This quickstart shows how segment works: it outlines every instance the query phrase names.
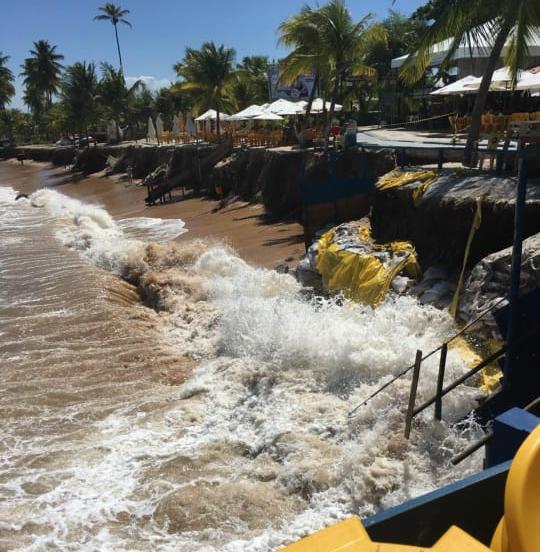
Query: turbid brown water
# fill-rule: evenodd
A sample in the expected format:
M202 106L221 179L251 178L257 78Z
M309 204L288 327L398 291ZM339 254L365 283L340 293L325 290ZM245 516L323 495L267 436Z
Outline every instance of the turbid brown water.
M85 200L81 202L48 188L16 201L16 191L32 191L40 180L50 184L43 169L0 164L0 372L0 550L271 550L346 515L370 513L457 478L480 465L474 457L458 469L449 467L449 458L474 438L474 424L468 431L455 431L446 423L433 423L431 413L417 419L409 443L402 438L404 409L410 382L401 379L351 419L347 411L412 360L417 347L427 351L452 331L452 322L446 314L417 304L413 298L391 298L376 310L322 298L307 298L292 277L247 264L231 250L213 242L188 240L197 219L185 220L188 232L171 241L183 228L165 209L145 210L125 202L124 184L94 179L68 185L69 193ZM472 405L476 389L464 387L444 404L447 421L461 416ZM419 400L433 392L438 359L425 363L419 387ZM456 355L450 351L447 370L449 379L467 369ZM116 216L86 201L105 203ZM230 227L244 224L231 211Z
M157 217L165 219L182 219L189 229L189 234L179 239L208 238L217 238L230 245L246 260L261 266L272 268L283 263L293 266L304 253L303 226L293 221L268 222L261 204L237 201L221 209L218 201L200 198L189 198L184 200L180 189L173 192L174 202L165 205L145 206L146 188L129 184L122 180L96 176L87 177L73 182L72 174L63 168L57 168L41 163L26 162L22 168L13 160L0 163L0 182L16 182L18 191L30 193L43 186L50 187L64 194L82 201L102 205L115 218L138 217Z

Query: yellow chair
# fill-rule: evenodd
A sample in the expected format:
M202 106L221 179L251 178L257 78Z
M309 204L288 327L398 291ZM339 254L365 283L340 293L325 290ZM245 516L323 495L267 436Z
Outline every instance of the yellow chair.
M516 112L511 114L510 119L512 121L516 121L520 122L521 121L528 121L529 119L529 113L527 112Z

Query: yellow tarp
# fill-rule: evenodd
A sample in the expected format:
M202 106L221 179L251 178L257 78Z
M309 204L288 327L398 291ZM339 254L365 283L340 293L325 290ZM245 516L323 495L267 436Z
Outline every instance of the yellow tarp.
M325 288L331 290L341 290L348 299L375 306L383 300L395 276L404 270L412 277L418 278L421 272L413 246L408 242L393 242L383 245L379 245L372 242L368 226L361 226L358 230L359 242L364 242L366 246L365 251L350 251L334 241L335 229L330 230L321 237L318 243L318 253L316 267L322 277Z
M429 170L415 171L404 171L396 169L380 177L376 185L377 189L382 190L386 190L403 186L411 183L420 182L422 183L413 190L413 200L416 205L423 196L429 186L438 179L438 174L434 171Z
M450 341L449 348L456 351L467 365L472 368L481 363L484 359L466 339L460 336ZM500 379L502 374L496 361L487 366L480 372L481 382L480 389L485 392L491 392L498 388ZM488 348L490 353L500 348L500 344L488 344Z

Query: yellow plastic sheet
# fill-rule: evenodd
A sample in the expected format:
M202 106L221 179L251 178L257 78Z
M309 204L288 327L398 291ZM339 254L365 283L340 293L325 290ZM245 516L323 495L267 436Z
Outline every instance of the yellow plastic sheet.
M383 245L373 244L368 227L362 226L358 229L359 241L366 243L366 252L349 251L333 241L335 233L335 228L320 237L316 268L322 276L324 286L330 290L342 290L346 297L352 300L375 306L383 300L395 276L405 270L410 277L418 278L421 272L413 246L408 242L393 242Z
M466 365L472 368L481 363L484 359L467 340L460 336L450 342L449 348L457 352ZM498 388L500 379L502 374L496 361L489 365L480 372L481 382L480 389L485 392L491 392ZM490 352L495 352L502 344L494 345L489 345Z
M416 206L430 185L437 180L438 174L434 171L429 170L415 171L403 171L396 169L384 175L377 182L376 187L380 190L386 190L394 188L398 188L411 183L420 182L421 184L416 187L413 192L413 200Z

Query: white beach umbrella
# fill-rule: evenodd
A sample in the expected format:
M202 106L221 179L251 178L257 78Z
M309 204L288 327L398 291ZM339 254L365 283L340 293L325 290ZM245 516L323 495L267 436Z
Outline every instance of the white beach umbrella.
M196 132L195 124L192 117L190 113L189 112L186 116L185 126L185 130L189 136L193 136L197 133Z
M161 114L158 114L157 118L156 119L156 131L158 136L161 137L163 133L164 129L163 120L162 122Z
M265 110L279 115L297 115L303 113L303 107L296 102L292 102L284 99L278 99L270 104Z
M283 117L277 114L267 111L268 112L263 112L258 114L251 118L253 120L261 120L274 121L283 120Z
M530 73L529 75L519 80L515 88L517 90L533 90L540 89L540 73L536 73L534 74Z
M178 135L180 131L180 128L178 116L174 116L173 118L173 122L172 131L173 135Z
M468 86L473 82L477 82L477 77L472 75L468 75L450 84L431 92L431 95L450 95L471 94L476 92L479 88L479 84L475 84L474 86Z
M116 122L113 118L108 125L107 128L107 138L109 142L116 141L119 137L118 138L117 126Z
M215 120L217 119L217 111L213 109L209 109L201 115L196 118L195 121L200 122L198 121ZM221 112L219 114L220 120L228 120L229 116L228 114Z
M213 117L215 120L217 112L212 109L207 110L207 111L195 118L195 121L198 122L202 121L211 120Z
M228 120L246 120L260 114L263 110L262 107L256 104L253 104L237 113L230 116Z
M332 103L328 101L324 102L322 98L317 98L312 101L311 113L321 113L325 110L323 106L325 106L327 111L329 111ZM344 107L341 105L336 103L334 107L334 111L341 111ZM307 101L306 106L307 108Z
M151 117L149 117L148 120L148 124L147 137L148 141L154 141L156 138L156 130L153 121Z
M511 89L512 82L512 78L510 70L508 67L504 67L494 71L491 81L490 88L491 91L503 91ZM465 86L468 88L479 88L483 77L477 77ZM517 74L518 81L529 77L533 74L527 71L521 70Z

